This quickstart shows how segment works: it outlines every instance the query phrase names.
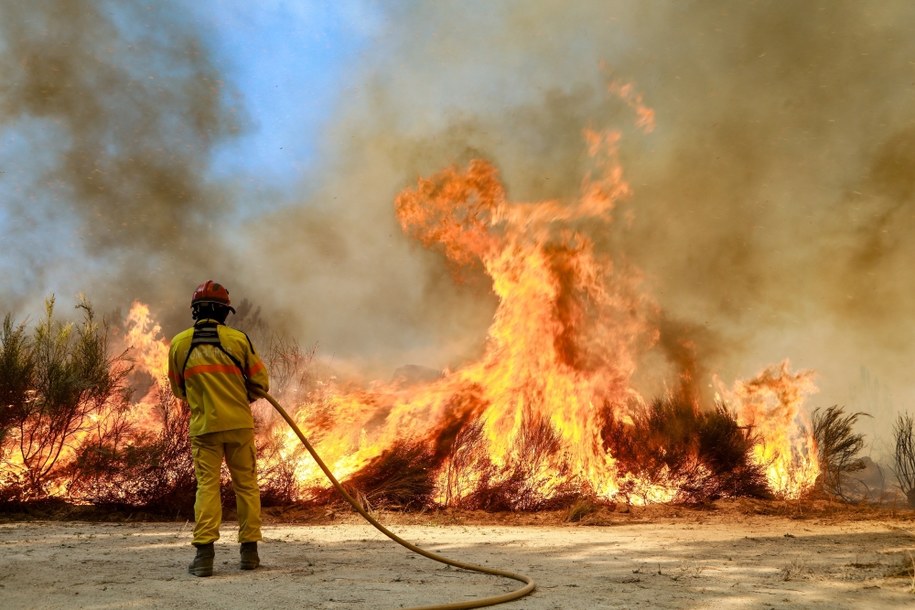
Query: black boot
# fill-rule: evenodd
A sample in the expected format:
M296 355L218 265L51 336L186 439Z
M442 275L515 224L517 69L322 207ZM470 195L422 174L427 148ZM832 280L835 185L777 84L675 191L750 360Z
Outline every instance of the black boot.
M213 542L208 544L194 545L197 549L196 555L194 559L188 567L188 572L193 575L200 577L207 577L213 575L213 566L215 553Z
M260 564L257 548L257 541L253 542L245 542L241 543L240 554L240 566L242 570L252 570L258 567Z

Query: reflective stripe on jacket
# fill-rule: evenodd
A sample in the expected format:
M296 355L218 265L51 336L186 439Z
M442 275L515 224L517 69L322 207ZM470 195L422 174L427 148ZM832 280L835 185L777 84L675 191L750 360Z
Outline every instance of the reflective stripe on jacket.
M191 350L194 326L175 336L171 344L168 361L169 379L172 390L177 397L188 402L191 410L190 435L195 436L216 432L255 427L249 402L254 401L253 388L269 391L269 379L266 367L255 352L247 334L219 323L217 329L220 345L241 364L241 369L216 345L197 345ZM212 320L199 320L196 325L216 322Z

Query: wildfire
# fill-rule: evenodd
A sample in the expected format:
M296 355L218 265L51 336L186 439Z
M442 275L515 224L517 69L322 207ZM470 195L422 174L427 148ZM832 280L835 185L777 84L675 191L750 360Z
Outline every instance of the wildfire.
M455 275L483 272L489 279L498 303L481 357L426 381L374 383L368 389L351 387L330 376L313 375L307 387L283 396L283 384L273 390L280 400L293 402L297 422L339 479L367 486L422 471L426 483L419 483L429 503L530 508L576 493L636 503L672 501L682 496L683 490L704 486L719 496L734 493L734 468L716 458L716 442L752 443L747 477L755 467L772 492L791 498L809 488L818 474L814 444L800 408L805 397L815 390L809 372L791 373L786 362L728 390L718 381L719 400L726 410L701 412L695 392L650 404L633 388L632 379L645 354L659 341L658 305L642 291L640 273L624 262L601 255L578 225L612 223L631 191L619 162L619 132L587 130L582 135L592 163L575 201L509 201L495 165L483 160L474 160L464 169L449 167L403 191L395 200L395 212L405 234L444 254ZM135 301L124 323L133 369L148 374L154 382L133 413L135 427L148 433L168 414L166 371L168 344L146 305ZM318 467L303 455L298 439L261 404L256 408L262 472L291 475L299 497L312 496L329 487ZM612 83L609 88L637 113L639 126L650 132L655 116L631 85ZM693 370L675 371L687 388Z
M631 193L618 158L620 132L587 130L583 135L592 163L576 201L510 202L493 164L475 159L464 170L450 167L402 192L395 200L396 215L405 233L445 256L456 275L480 270L489 277L498 303L482 357L422 384L374 384L371 390L351 389L329 382L317 385L296 418L340 479L359 477L398 448L413 442L423 447L425 463L436 471L433 498L440 503L458 504L485 489L509 489L511 507L525 507L572 491L609 499L624 495L630 503L674 500L686 481L665 464L652 478L641 474L608 449L608 421L617 422L619 435L634 434L633 414L647 406L630 382L643 354L658 341L659 331L652 322L659 307L640 290L640 273L625 264L597 255L589 236L574 229L577 221L612 223L618 207ZM757 435L752 457L764 470L771 490L792 497L811 485L817 471L814 448L807 435L796 440L800 403L813 388L808 374L790 375L786 364L748 382L737 382L725 401L737 408L740 423ZM327 487L322 474L310 460L297 459L296 438L286 431L276 458L295 460L295 477L303 489ZM612 83L609 88L637 113L639 126L649 132L654 126L654 114L630 84ZM699 464L690 470L693 476L714 477L709 465Z
M640 274L622 264L597 256L590 238L570 227L583 218L612 223L614 210L631 193L618 160L619 132L586 131L584 137L594 164L577 201L509 202L495 166L483 160L472 161L466 169L448 168L399 194L394 204L404 232L445 256L457 275L467 268L482 270L491 280L498 305L482 357L423 385L376 384L370 392L328 385L320 387L300 412L300 422L340 478L351 477L404 443L419 442L429 448L431 466L437 470L434 498L443 503L459 503L482 487L509 486L525 498L547 499L574 490L609 499L624 493L631 502L668 501L676 497L684 480L675 472L648 479L620 468L603 435L608 417L620 422L625 435L632 408L644 408L644 401L630 383L641 355L657 341L659 331L650 322L658 306L639 290ZM817 474L815 450L808 433L797 440L799 406L813 387L808 374L790 375L786 364L748 382L737 382L727 401L737 408L740 423L757 434L752 459L764 469L770 488L780 495L795 496L811 485ZM614 85L610 87L638 112L641 124L650 131L654 116L630 86ZM298 466L295 474L304 487L325 485L318 469L306 461ZM712 477L709 467L699 464L692 473ZM291 432L285 442L295 445Z

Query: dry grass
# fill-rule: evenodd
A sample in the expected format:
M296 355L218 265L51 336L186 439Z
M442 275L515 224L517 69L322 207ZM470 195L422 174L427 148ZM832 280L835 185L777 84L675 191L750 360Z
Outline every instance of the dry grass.
M571 523L576 523L581 522L589 516L597 513L607 503L601 503L594 498L589 496L582 496L575 500L567 510L565 521Z

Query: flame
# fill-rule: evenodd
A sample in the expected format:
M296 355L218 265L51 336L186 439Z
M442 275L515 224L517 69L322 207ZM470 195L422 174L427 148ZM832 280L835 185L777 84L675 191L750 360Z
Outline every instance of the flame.
M616 460L603 434L610 422L629 434L635 427L635 415L647 404L631 383L644 354L659 342L659 307L642 289L642 275L624 260L599 254L590 238L576 227L614 224L631 191L619 160L620 131L585 130L582 135L592 163L575 200L510 201L494 164L478 159L461 168L449 167L397 195L394 208L404 233L443 254L456 278L481 273L488 277L498 304L480 357L424 382L391 381L363 387L326 375L313 375L307 383L273 389L277 398L294 400L296 421L340 480L361 476L395 447L419 446L417 456L432 468L434 502L457 505L484 487L510 489L512 508L523 508L572 492L637 503L675 500L688 475L663 469L649 478ZM747 381L735 381L731 390L716 380L721 401L736 409L739 423L754 433L753 460L764 469L771 489L786 497L796 497L811 486L818 473L815 444L802 410L804 398L815 391L811 372L790 373L787 361ZM147 305L134 301L125 321L125 341L137 370L155 382L138 405L155 406L159 392L165 392L168 344ZM262 458L262 471L289 464L301 497L329 487L317 465L304 457L295 434L277 421L263 405L255 405L261 446L274 448ZM650 133L655 115L632 85L614 81L607 87L636 113L638 126ZM134 409L135 426L141 431L157 424L148 409ZM707 464L695 463L689 477L714 477ZM676 372L684 386L693 387L692 368ZM696 392L683 392L689 405L699 412ZM623 209L623 221L632 219Z
M146 391L136 402L130 413L131 425L137 430L154 432L161 423L161 415L159 411L161 395L170 391L168 380L168 355L170 343L163 337L161 327L151 314L149 306L139 301L134 301L125 319L125 329L124 342L127 348L128 361L134 365L131 377L133 387L145 387ZM138 377L137 373L148 376L152 383Z
M611 220L610 213L630 191L617 160L618 133L586 132L591 156L598 160L598 173L585 179L580 200L569 203L554 201L528 203L508 202L494 166L483 161L473 161L463 175L451 168L399 195L395 204L402 229L428 246L439 247L454 265L479 265L490 278L499 302L481 361L460 368L433 389L432 395L412 395L408 411L442 411L443 400L476 387L474 404L465 415L481 419L488 455L497 468L504 468L520 459L518 444L527 423L546 423L558 436L558 448L532 471L533 483L547 498L565 479L577 481L605 498L616 493L613 458L602 449L597 409L603 404L623 404L638 396L629 386L639 352L654 343L656 331L649 326L646 314L653 306L637 292L638 276L618 271L609 260L599 260L588 237L565 228L569 222L586 218Z
M753 453L754 460L765 469L769 485L776 494L789 498L796 498L812 486L820 472L812 426L801 408L806 396L818 391L813 379L813 371L802 371L792 374L789 369L789 363L786 359L780 365L770 366L754 378L747 381L736 381L730 393L723 387L720 391L726 401L737 406L739 422L750 427L760 436L760 442L754 446Z
M618 208L632 192L619 161L620 132L588 130L582 133L593 164L575 201L510 202L494 165L475 159L463 170L451 166L403 191L395 200L395 210L403 232L444 255L456 277L480 271L490 278L498 304L482 356L423 385L376 384L368 391L330 382L315 389L307 406L299 411L300 424L341 479L354 475L400 442L419 441L429 444L437 466L435 500L445 503L459 501L485 482L492 487L510 483L534 498L550 498L571 488L609 499L624 494L631 502L661 502L673 500L683 482L673 474L648 481L630 472L619 474L615 458L605 447L601 437L604 407L625 422L628 406L645 404L631 382L642 354L657 342L660 331L651 323L659 307L640 290L641 275L625 263L596 255L592 240L572 227L582 220L611 223ZM812 484L818 470L809 431L796 438L802 400L813 388L807 372L791 376L786 364L747 382L736 382L732 394L743 424L751 426L760 439L753 450L755 461L765 468L769 484L778 493L793 497ZM647 131L654 129L654 115L631 85L614 82L608 88L637 113L637 125ZM316 466L300 459L295 475L305 488L327 486ZM296 439L288 432L285 442L294 447Z
M612 79L608 85L608 91L623 100L637 115L636 125L641 128L647 133L653 132L655 126L655 114L653 110L645 104L642 94L637 91L632 83L625 83Z
M149 375L155 380L164 384L167 379L167 358L170 344L162 337L160 325L151 317L149 306L138 301L134 301L129 311L125 321L126 330L124 340L126 344L131 350L132 359L139 365L141 371Z
M434 438L432 451L440 456L438 497L461 495L460 490L471 490L483 475L480 469L455 467L457 457L449 443L467 423L480 422L479 449L489 469L490 482L506 479L523 468L526 488L539 497L550 497L569 482L607 499L617 492L614 459L602 448L600 407L641 399L629 384L640 352L654 344L658 332L647 322L654 305L638 291L639 276L595 255L593 244L585 235L565 228L572 221L591 218L611 222L613 210L630 192L618 161L619 133L589 131L585 133L595 170L585 178L578 201L509 202L494 165L479 159L462 171L450 167L398 195L394 205L403 230L424 244L442 251L457 276L466 270L481 270L490 277L499 302L482 357L422 386L377 385L368 392L329 384L316 389L307 408L300 410L299 422L340 479L357 472L398 442ZM295 472L303 487L322 486L322 476L314 465L304 461ZM291 432L284 442L296 446Z

